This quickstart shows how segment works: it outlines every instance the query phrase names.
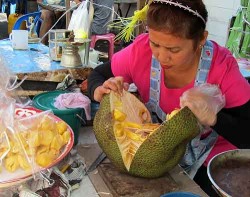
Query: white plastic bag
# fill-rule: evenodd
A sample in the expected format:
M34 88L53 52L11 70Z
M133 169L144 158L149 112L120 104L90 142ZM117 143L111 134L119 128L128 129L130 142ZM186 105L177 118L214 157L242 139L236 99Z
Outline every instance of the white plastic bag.
M93 6L91 2L88 1L90 0L86 0L81 3L77 9L73 11L70 22L68 28L68 30L73 30L76 39L84 39L88 38L88 34L93 17ZM89 9L88 11L88 4L90 4Z

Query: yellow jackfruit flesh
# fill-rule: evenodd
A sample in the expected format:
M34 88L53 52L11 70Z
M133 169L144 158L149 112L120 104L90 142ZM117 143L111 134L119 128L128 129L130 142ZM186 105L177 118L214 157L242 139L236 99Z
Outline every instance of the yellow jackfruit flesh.
M166 120L170 120L172 117L178 113L180 109L176 109L174 110L169 114L167 114L166 119Z
M71 135L70 137L70 133L69 130L66 130L62 135L64 144L67 144L69 142Z
M19 164L22 169L27 170L31 169L31 165L30 165L25 157L26 156L23 156L19 154L18 156L17 154L17 157Z
M3 164L6 170L10 172L15 172L19 168L26 170L31 170L33 164L31 165L28 160L34 158L37 164L43 167L46 167L53 163L60 154L65 144L69 142L71 137L71 133L68 126L65 122L61 120L57 121L49 115L44 115L39 119L31 123L29 121L26 125L18 124L17 128L17 132L13 135L11 132L7 132L8 142L9 140L9 146L6 140L0 135L2 142L0 145L0 156L4 156L3 159Z
M197 120L191 111L187 108L182 109L167 121L165 121L161 124L152 123L150 114L145 105L138 100L135 96L125 91L124 91L122 97L112 92L104 97L100 104L100 107L95 116L93 126L95 135L100 146L112 163L119 169L132 175L147 178L152 178L161 176L178 164L185 152L187 143L199 133L199 127L197 123Z
M47 167L48 166L52 163L55 158L54 154L53 154L49 152L44 152L40 154L37 154L35 160L37 164L43 167Z
M126 118L126 114L122 112L117 109L114 109L113 112L113 116L116 121L124 121Z
M64 144L64 140L62 136L58 134L54 136L52 141L50 145L50 148L54 149L58 151L61 149Z
M67 124L63 121L60 121L56 123L56 126L58 133L62 135L67 129L68 128Z
M17 154L12 154L12 155L7 157L6 159L5 157L5 163L4 161L5 167L8 171L12 172L16 171L19 167L18 156Z
M53 131L49 130L45 131L47 132L40 132L41 140L40 144L42 145L49 146L51 143L55 135L55 133Z
M41 121L39 125L38 126L38 130L41 131L54 130L56 126L55 127L55 122L53 118L49 116L44 116Z
M30 131L29 138L28 137L29 145L29 146L33 147L37 147L40 146L41 142L41 138L42 139L40 136L39 132L34 132Z

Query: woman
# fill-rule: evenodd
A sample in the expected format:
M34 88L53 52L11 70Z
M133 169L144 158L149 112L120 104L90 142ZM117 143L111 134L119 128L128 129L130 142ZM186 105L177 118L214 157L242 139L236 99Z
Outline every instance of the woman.
M109 63L97 67L90 75L88 81L89 85L88 90L91 98L100 102L104 94L108 94L112 90L117 91L121 93L123 88L127 89L129 83L135 83L142 99L145 104L151 103L154 107L154 111L158 112L158 118L163 119L165 114L170 113L173 109L188 106L207 131L204 136L203 132L189 143L186 154L181 162L182 167L189 173L192 178L195 175L194 179L211 197L216 195L209 186L208 178L207 183L202 175L206 175L206 166L210 158L220 152L232 149L249 147L248 130L250 118L250 86L241 74L236 61L230 52L216 43L207 40L208 33L205 29L207 20L207 11L202 0L178 0L174 1L162 0L153 0L147 12L147 18L148 34L143 34L137 37L133 43L113 56L111 64ZM212 84L216 85L224 96L225 100L223 109L219 108L214 110L215 103L217 98L206 92L207 84ZM155 100L152 92L158 92Z

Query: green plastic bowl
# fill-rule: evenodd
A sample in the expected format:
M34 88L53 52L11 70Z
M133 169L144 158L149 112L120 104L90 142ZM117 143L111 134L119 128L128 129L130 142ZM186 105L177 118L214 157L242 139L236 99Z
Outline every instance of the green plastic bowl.
M33 106L38 109L45 111L48 110L52 110L53 113L60 118L66 122L72 129L74 133L74 144L75 146L78 142L79 134L79 130L81 125L81 121L79 117L83 117L84 112L82 108L73 108L61 109L57 109L54 105L55 100L60 94L69 93L68 91L64 91L59 90L55 91L46 92L36 95L33 99Z

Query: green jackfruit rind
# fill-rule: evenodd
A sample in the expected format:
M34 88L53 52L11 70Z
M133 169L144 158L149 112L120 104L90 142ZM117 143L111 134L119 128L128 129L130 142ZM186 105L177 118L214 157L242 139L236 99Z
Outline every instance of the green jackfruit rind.
M134 161L133 167L129 168L131 169L128 173L131 175L139 177L148 178L157 178L165 175L165 174L176 166L182 158L184 154L186 149L186 145L184 144L180 144L179 146L178 144L172 152L172 157L167 160L167 161L160 163L155 162L151 163L153 165L147 165L147 164L143 166L141 165L136 165ZM141 161L144 162L146 161Z
M165 122L151 135L148 138L140 147L136 153L130 168L129 174L136 176L148 178L154 178L162 176L179 163L185 152L187 143L199 133L199 129L197 120L191 111L187 108L183 108L174 116L170 120ZM127 172L127 171L123 162L122 157L113 132L113 122L112 115L110 111L110 96L106 94L100 105L100 110L98 110L94 119L93 129L98 143L112 163L121 171ZM173 141L174 143L169 143Z
M131 165L129 173L132 175L148 178L154 178L159 177L163 175L170 170L179 163L185 152L186 146L189 141L199 134L199 129L198 123L196 118L190 110L186 107L181 110L174 116L170 120L165 122L151 135L148 138L139 148L136 153Z
M114 135L113 126L113 122L112 115L110 111L110 98L109 94L108 94L103 97L101 104L100 102L99 110L96 113L93 123L93 130L95 134L98 143L101 148L106 154L109 159L118 169L122 171L127 172L126 168L123 162L122 156L121 154Z

